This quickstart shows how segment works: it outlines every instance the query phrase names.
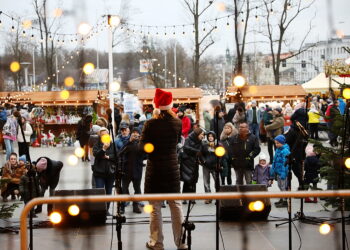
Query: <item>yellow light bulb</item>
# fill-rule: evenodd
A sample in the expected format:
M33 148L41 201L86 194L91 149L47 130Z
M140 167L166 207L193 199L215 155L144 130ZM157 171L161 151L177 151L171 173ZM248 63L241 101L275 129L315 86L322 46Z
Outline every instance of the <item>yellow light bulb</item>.
M331 228L329 224L325 223L324 223L320 225L319 230L320 234L324 235L328 234L331 230Z
M255 201L253 205L254 209L254 210L259 212L263 210L264 208L264 203L262 201L258 200L259 201Z
M115 27L119 25L121 20L120 21L120 17L115 15L112 15L108 16L108 23L110 26Z
M74 151L76 156L80 158L82 158L83 157L85 153L83 148L79 147L74 150L76 151Z
M65 86L70 87L74 85L74 78L72 77L66 77L64 80L64 82Z
M343 94L342 94L345 99L350 99L350 88L346 88L343 90Z
M154 145L151 143L146 143L144 146L144 151L147 153L152 153L154 150Z
M117 92L120 88L120 83L116 81L113 81L111 84L111 91L113 92Z
M53 14L54 17L59 17L63 14L63 10L59 8L55 8L57 9L54 9Z
M65 90L63 90L60 92L60 96L63 100L67 100L68 99L70 95L69 91Z
M22 26L27 29L31 27L32 25L32 21L30 20L25 20L22 22Z
M88 75L89 74L93 73L93 72L95 68L95 67L93 63L86 63L83 68L83 72Z
M244 86L245 84L245 78L242 76L239 75L235 76L235 77L233 81L235 86L239 88Z
M145 213L149 213L153 212L153 206L149 204L145 205L143 209Z
M69 165L75 166L75 164L76 166L78 162L78 158L74 155L71 155L68 157L68 161Z
M49 217L51 222L54 224L58 224L62 221L62 217L60 213L56 212L52 212L50 215L50 217Z
M254 212L255 211L254 204L256 202L252 201L254 202L250 202L248 205L248 209L252 212Z
M82 23L78 26L78 33L82 35L86 35L90 32L91 28L91 26L87 23L84 22Z
M20 69L20 64L16 61L15 61L11 63L10 66L10 70L15 73L16 71L17 73Z
M345 160L345 165L347 169L350 169L350 157Z
M68 213L72 216L76 216L80 213L80 209L77 205L73 204L75 205L70 205L68 208Z
M226 152L224 147L220 146L216 148L215 151L215 155L219 157L221 157L225 155L225 151Z
M101 137L101 142L104 143L110 143L111 142L111 138L109 134L106 134Z

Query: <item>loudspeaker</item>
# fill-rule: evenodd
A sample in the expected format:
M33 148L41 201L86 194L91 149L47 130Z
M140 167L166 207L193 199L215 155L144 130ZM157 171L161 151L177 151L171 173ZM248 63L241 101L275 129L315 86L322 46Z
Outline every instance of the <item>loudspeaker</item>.
M258 200L254 198L250 199L246 198L244 199L221 200L219 208L220 212L220 219L223 220L266 220L271 210L271 203L269 198L258 199L264 203L264 209L259 212L255 211L253 212L249 210L248 206L250 202ZM266 185L254 184L250 184L248 185L232 185L220 186L219 192L244 192L263 191L267 191Z
M107 210L107 204L104 202L97 203L83 202L77 203L68 203L54 204L53 211L59 212L62 216L62 221L59 225L82 225L101 224L105 224L106 220ZM94 189L70 190L57 190L54 192L54 196L78 196L105 195L105 189L101 188L96 188ZM73 216L68 213L69 206L75 204L80 208L80 212L77 216Z

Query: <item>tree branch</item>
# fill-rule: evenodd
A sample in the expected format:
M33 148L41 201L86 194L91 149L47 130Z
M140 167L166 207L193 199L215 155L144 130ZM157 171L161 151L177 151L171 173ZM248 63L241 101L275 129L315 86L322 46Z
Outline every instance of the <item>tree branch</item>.
M188 0L184 0L184 2L188 8L190 12L194 15L195 15L195 13L193 9L195 8L191 8L190 4Z
M212 27L202 39L200 40L199 45L201 45L208 36L212 33L215 28L216 27Z
M201 16L212 4L216 1L214 0L206 6L198 15L199 16Z
M212 45L214 44L214 40L212 38L210 42L210 43L205 46L202 50L199 55L201 57L204 52Z

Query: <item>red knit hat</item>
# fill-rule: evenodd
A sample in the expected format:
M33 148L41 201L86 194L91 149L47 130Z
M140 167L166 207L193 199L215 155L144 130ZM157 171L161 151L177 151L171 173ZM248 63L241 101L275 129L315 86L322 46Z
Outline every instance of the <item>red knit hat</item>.
M173 106L173 101L172 94L173 93L164 91L158 88L157 87L155 94L155 96L153 100L154 106L157 109L164 110L168 110L172 108Z

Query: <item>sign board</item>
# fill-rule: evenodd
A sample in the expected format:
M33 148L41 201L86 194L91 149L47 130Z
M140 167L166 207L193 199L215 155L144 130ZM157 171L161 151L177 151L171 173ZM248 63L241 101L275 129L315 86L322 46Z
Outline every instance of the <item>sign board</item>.
M140 73L146 73L153 72L153 68L152 61L151 59L144 59L140 60Z

